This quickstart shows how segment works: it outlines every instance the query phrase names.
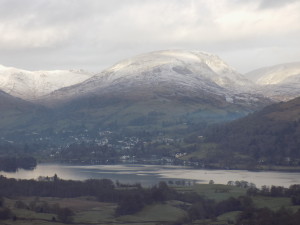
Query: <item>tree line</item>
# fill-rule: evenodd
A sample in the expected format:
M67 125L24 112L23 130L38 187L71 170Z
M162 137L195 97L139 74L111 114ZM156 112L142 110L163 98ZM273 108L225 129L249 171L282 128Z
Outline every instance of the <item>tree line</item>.
M281 186L272 186L270 187L266 186L262 186L261 190L254 187L252 187L247 190L247 194L250 196L255 196L257 195L275 197L286 197L291 198L292 203L295 205L300 205L300 185L298 184L293 184L295 185L291 185L289 188L285 188Z
M30 170L35 168L37 164L36 158L28 156L18 157L7 156L3 156L1 157L0 158L0 171L11 172L15 172L19 169L23 169Z
M63 180L54 175L53 177L46 177L35 180L17 180L0 176L0 196L5 197L31 196L44 197L54 197L67 198L83 196L95 196L100 202L112 202L117 204L115 211L115 216L119 216L136 213L143 209L147 205L158 203L164 203L171 200L175 200L182 203L178 206L186 212L186 216L173 223L175 224L190 224L197 220L216 220L217 217L225 213L240 211L236 221L227 220L227 224L247 225L262 224L272 224L279 225L278 221L282 221L284 217L288 225L296 225L300 215L300 211L294 212L284 209L276 211L265 209L256 208L251 197L255 195L265 195L275 197L287 197L300 196L300 185L293 185L289 188L285 188L272 186L271 188L265 187L258 189L251 185L244 186L244 182L234 182L237 184L241 184L244 188L248 188L247 195L235 198L231 197L225 200L217 202L189 191L188 192L178 191L170 187L164 182L149 188L144 188L139 184L130 185L114 184L110 179L91 179L83 181ZM29 203L28 205L18 200L15 204L15 207L22 208L45 213L52 213L58 215L52 220L57 220L68 223L72 221L73 211L67 208L60 208L59 205L51 205L46 202L37 199ZM3 204L3 198L0 198L0 219L4 219L13 218L13 214ZM299 204L298 199L294 204Z

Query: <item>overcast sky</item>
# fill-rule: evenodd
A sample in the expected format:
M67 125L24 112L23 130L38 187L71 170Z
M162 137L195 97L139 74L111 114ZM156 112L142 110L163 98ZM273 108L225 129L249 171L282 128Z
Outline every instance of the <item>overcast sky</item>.
M289 62L300 61L300 0L295 0L0 0L0 64L29 70L72 69L84 69L95 72L99 72L104 69L123 59L139 54L158 50L175 49L199 50L217 54L230 65L243 73L260 67Z

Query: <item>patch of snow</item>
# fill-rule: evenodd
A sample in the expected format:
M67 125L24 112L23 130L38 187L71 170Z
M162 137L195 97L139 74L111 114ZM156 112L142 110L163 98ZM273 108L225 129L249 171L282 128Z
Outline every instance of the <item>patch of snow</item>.
M92 77L92 74L81 70L64 70L42 71L29 71L15 68L11 67L7 67L0 65L0 89L14 96L27 100L34 100L61 88L69 86L80 83L89 78Z

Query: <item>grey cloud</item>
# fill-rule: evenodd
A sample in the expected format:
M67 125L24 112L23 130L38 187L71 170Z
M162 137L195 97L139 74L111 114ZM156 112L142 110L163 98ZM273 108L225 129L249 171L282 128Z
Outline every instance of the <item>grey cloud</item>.
M229 59L230 63L239 68L244 68L252 66L251 61L241 63L242 54L236 61L238 65L234 65L236 54L230 54L230 51L240 52L247 55L253 48L269 49L277 45L291 45L291 35L300 39L300 32L297 24L293 26L288 25L298 20L297 15L286 22L289 12L279 13L282 2L288 3L293 1L227 0L218 1L196 0L108 0L13 0L0 0L0 64L31 69L81 68L95 71L103 69L125 58L146 52L164 49L192 49L201 50L217 54L220 52ZM274 25L271 6L276 8L276 14L279 22ZM264 15L265 11L256 9L259 4L263 7L269 7L268 15ZM294 48L299 49L299 41L293 41ZM258 23L251 18L259 16ZM300 50L294 57L300 56Z
M260 7L262 9L266 9L282 7L283 6L296 2L298 0L261 0Z

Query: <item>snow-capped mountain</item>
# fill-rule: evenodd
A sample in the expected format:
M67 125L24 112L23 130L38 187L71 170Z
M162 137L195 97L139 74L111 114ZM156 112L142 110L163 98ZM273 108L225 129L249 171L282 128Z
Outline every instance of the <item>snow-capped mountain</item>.
M7 67L0 65L0 89L9 94L13 96L21 98L27 100L35 100L58 89L68 86L76 84L84 81L93 75L83 70L68 70L40 71L30 71L18 69L11 67Z
M256 84L260 85L262 91L261 92L268 97L272 98L275 100L286 101L294 98L300 96L300 62L295 62L293 63L289 63L272 66L259 69L250 72L245 75L249 78L253 80Z
M48 135L53 135L58 132L67 137L75 133L81 137L85 136L84 130L90 130L96 137L98 131L104 129L138 133L146 131L155 134L164 132L169 133L176 132L180 129L186 129L191 125L200 124L201 129L210 124L232 120L239 118L272 102L256 92L256 85L244 77L215 55L198 51L170 50L148 53L124 60L82 82L69 86L73 76L78 75L71 72L64 74L43 73L49 82L43 82L42 75L33 73L28 74L24 72L12 73L7 72L1 74L14 74L6 76L2 75L1 86L8 87L6 80L13 80L15 85L8 92L41 104L45 107L28 116L25 125L21 117L20 127L21 133L25 130L30 133L44 133ZM51 83L55 90L49 94ZM35 88L30 92L29 86ZM57 89L59 84L64 88Z
M87 95L108 96L106 95L132 98L160 96L169 97L175 96L198 97L206 95L217 96L230 103L251 104L260 101L259 96L255 94L255 84L248 80L215 55L198 51L170 50L166 51L161 51L140 55L120 62L108 69L79 84L56 91L47 96L48 101L62 101L69 100Z

